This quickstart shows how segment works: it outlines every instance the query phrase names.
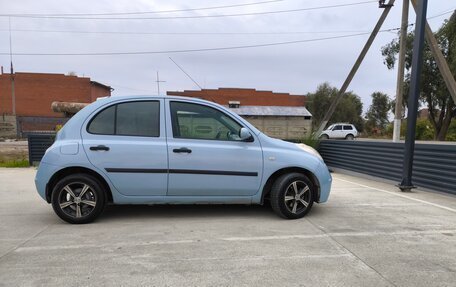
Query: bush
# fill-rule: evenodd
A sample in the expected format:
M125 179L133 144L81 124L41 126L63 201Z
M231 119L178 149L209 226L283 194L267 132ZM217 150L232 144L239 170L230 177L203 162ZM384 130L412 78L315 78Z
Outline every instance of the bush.
M300 143L302 143L311 147L317 150L319 146L320 142L320 141L317 136L313 133L309 134L307 134L298 141Z
M418 140L433 140L434 138L434 128L428 119L419 119L417 120L416 129L416 133L415 138Z
M447 141L456 141L456 121L453 117L453 119L449 127L448 132L446 138Z

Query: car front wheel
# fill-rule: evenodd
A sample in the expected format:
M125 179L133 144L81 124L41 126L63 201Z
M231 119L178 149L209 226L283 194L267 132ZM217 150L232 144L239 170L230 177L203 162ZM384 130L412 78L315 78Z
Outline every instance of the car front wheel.
M279 177L274 183L271 190L271 204L272 208L276 214L284 218L291 219L296 219L301 218L309 212L313 204L314 200L315 188L309 178L303 174L297 173L288 173L290 174L285 174Z
M78 224L89 223L96 219L102 212L106 204L106 197L101 184L92 176L85 174L73 174L65 177L58 181L54 187L52 193L52 205L55 212L60 218L69 223Z

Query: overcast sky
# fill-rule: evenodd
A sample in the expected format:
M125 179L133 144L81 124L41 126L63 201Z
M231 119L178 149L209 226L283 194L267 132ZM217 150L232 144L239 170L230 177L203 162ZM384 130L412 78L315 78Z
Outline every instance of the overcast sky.
M292 0L274 1L262 0L174 1L118 0L114 1L102 0L55 1L47 0L0 0L0 14L83 14L141 12L188 9L253 3L257 5L166 13L96 16L113 18L126 17L168 17L168 19L87 19L11 18L13 53L43 53L58 54L186 50L253 45L324 38L370 32L382 12L376 1L350 6L282 13L224 17L194 18L176 18L184 16L224 15L287 10L365 2L361 0ZM116 88L113 95L157 94L156 71L164 82L160 84L161 93L167 90L199 89L169 58L170 56L204 88L236 87L304 94L315 90L318 85L326 81L340 88L368 36L367 34L350 37L255 48L196 52L129 55L85 56L13 56L15 72L67 73L71 71ZM382 91L394 98L396 71L387 71L379 49L396 37L396 32L383 32L378 36L356 76L349 88L362 98L365 111L370 103L370 94L375 91ZM456 8L455 0L431 0L428 9L428 18ZM8 17L0 17L0 53L9 53ZM395 28L399 26L402 2L398 0L382 28ZM428 20L433 29L437 29L451 13ZM10 59L8 55L0 55L0 64L8 72ZM102 33L38 32L44 31L116 32L116 34ZM410 22L415 22L415 13L410 10ZM127 34L131 32L144 34Z

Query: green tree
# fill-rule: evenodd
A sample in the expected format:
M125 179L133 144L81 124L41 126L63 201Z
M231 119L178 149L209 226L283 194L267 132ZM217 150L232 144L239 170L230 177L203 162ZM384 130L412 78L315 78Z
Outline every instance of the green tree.
M456 106L451 97L447 89L434 58L427 43L426 44L423 55L423 66L421 78L421 90L420 99L421 103L427 105L429 112L429 119L433 127L434 133L434 139L441 140L445 140L450 125L453 118L456 117ZM456 11L441 27L435 34L437 40L440 48L449 65L453 76L456 76ZM393 69L399 52L399 40L395 39L381 49L385 64L389 69ZM408 99L412 53L412 46L414 35L412 31L407 38L406 65L407 72L405 82L404 99Z
M366 122L365 124L367 132L371 132L373 128L379 129L383 132L386 128L387 124L389 123L388 116L389 110L390 112L391 105L389 97L385 94L380 92L375 92L371 95L372 99L372 103L368 110L366 114Z
M327 111L338 93L338 89L326 82L319 85L314 93L307 93L307 109L312 113L313 117L312 125L314 129L319 126ZM344 95L329 122L329 124L337 122L345 122L354 124L359 131L363 131L363 123L362 112L363 106L360 97L352 92L346 92Z

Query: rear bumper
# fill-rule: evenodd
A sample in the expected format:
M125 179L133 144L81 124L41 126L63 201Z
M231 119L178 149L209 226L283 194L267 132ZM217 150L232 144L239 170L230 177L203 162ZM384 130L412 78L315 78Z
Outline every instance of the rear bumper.
M45 200L50 203L50 201L46 196L47 185L51 178L53 174L58 171L59 167L60 166L52 165L47 163L41 162L38 168L35 179L35 185L39 195Z

